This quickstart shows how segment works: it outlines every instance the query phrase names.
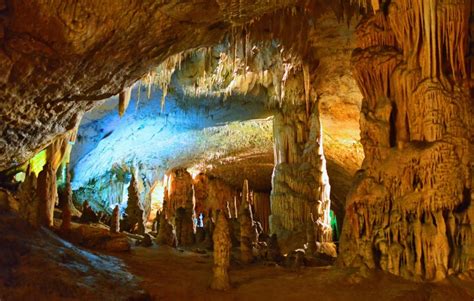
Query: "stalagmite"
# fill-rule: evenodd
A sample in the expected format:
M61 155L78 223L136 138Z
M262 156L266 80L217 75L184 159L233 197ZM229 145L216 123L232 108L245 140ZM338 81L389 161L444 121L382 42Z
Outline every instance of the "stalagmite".
M145 234L145 225L144 212L141 206L142 206L140 200L140 195L138 189L137 181L134 173L132 173L132 177L128 191L128 196L127 207L125 211L128 221L129 229L123 229L125 230L131 231L135 230L139 234Z
M39 212L40 214L40 201L37 192L37 179L35 173L30 171L30 166L27 167L26 173L24 182L20 185L19 189L18 196L20 203L19 213L21 217L35 227L40 225Z
M173 226L168 219L168 211L166 202L164 202L163 205L163 209L161 213L160 220L160 226L158 234L156 241L159 245L166 245L172 247L176 247L177 245L177 240L175 230Z
M71 210L72 200L70 205L69 202L65 202L61 208L62 210L62 218L61 229L60 227L61 232L66 232L70 230L71 228L72 214ZM70 190L70 186L69 184L69 188Z
M69 164L67 163L65 167L66 178L65 181L62 191L58 191L59 197L59 207L62 208L67 208L71 214L75 211L77 212L77 210L74 206L73 201L73 195L71 185L71 174L69 170Z
M95 223L99 221L99 219L97 215L93 210L89 204L89 203L86 199L83 203L82 214L80 218L80 222L85 223Z
M120 210L119 205L116 205L112 213L110 228L110 232L112 233L116 233L120 232Z
M56 180L56 176L51 163L47 162L43 169L39 174L37 183L38 196L40 204L40 211L39 216L41 224L48 227L52 227L54 222L53 217L55 202Z
M239 212L240 230L240 243L241 261L247 264L253 262L252 243L255 238L255 232L253 228L253 220L251 207L249 201L249 192L248 181L244 180L242 192L242 200Z
M217 290L226 290L230 288L230 282L228 270L230 265L230 260L231 240L229 232L229 226L227 218L224 213L225 212L220 212L218 215L215 229L213 234L214 250L214 256L213 277L211 283L211 288Z

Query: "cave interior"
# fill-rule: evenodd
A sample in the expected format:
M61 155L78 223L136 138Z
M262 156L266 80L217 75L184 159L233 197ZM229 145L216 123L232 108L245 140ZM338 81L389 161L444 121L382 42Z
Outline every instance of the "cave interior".
M0 267L0 300L314 300L474 300L474 293L474 54L474 0L214 0L78 1L0 0Z

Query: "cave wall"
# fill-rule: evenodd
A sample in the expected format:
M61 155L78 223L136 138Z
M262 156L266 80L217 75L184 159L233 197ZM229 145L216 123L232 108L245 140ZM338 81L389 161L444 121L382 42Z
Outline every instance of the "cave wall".
M340 250L343 265L376 267L410 279L441 279L452 273L462 272L474 269L474 244L473 235L474 207L472 203L473 191L473 102L469 84L471 76L471 62L467 59L469 35L469 18L472 5L470 1L417 1L395 0L387 7L363 19L357 27L358 48L353 52L352 61L354 75L364 96L361 115L361 139L365 153L365 160L347 200L346 213Z

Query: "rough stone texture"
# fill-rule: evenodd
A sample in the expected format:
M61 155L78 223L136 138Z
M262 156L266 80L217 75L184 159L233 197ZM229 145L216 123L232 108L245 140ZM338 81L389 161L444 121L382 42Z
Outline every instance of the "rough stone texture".
M39 213L40 212L39 205L39 198L37 192L37 179L35 173L30 173L29 169L27 169L25 177L25 181L20 184L19 190L17 194L19 201L20 205L19 212L19 216L23 219L27 221L34 226L40 226Z
M254 219L260 223L264 232L268 234L270 229L269 222L269 218L271 213L270 198L269 194L256 192L253 192L252 204L254 210L253 215Z
M361 117L361 139L366 156L360 173L349 195L340 250L343 265L366 265L370 268L379 267L386 271L410 279L440 280L450 273L458 273L474 269L473 218L472 191L473 183L473 121L472 98L466 82L470 77L466 55L468 39L466 30L469 17L469 1L429 1L412 1L398 0L392 2L385 16L381 11L362 20L357 30L359 48L354 51L352 61L355 77L364 96Z
M168 212L171 216L175 216L177 208L184 208L194 210L193 201L193 180L190 174L184 169L176 169L169 172L166 177L165 189L164 196L164 200L167 204L168 208Z
M176 210L174 221L178 246L189 246L193 244L195 240L194 236L193 213L192 208L185 208L181 207Z
M270 13L271 22L260 21L260 23L282 24L292 12L287 8L296 3L298 8L304 7L318 17L329 21L324 29L336 27L334 32L314 36L319 43L318 49L339 49L338 35L344 38L348 32L345 25L336 23L333 10L339 19L349 7L346 3L331 4L328 0L308 5L303 1L290 0L272 1L218 1L218 5L210 5L205 1L169 1L165 3L153 1L138 2L134 1L128 5L111 1L96 3L90 1L78 4L66 4L56 1L46 3L35 1L25 5L26 1L16 0L8 3L2 24L2 37L5 47L1 55L2 71L4 82L0 99L10 100L0 103L0 114L2 120L0 150L7 156L0 158L0 170L22 162L50 143L57 134L75 127L84 111L102 102L96 101L127 90L138 79L168 56L190 48L213 45L220 41L233 24L241 24L255 17ZM212 173L223 176L235 187L239 187L243 178L248 178L254 188L260 191L269 191L272 166L271 149L256 154L251 152L241 157L228 156L224 164L215 164ZM35 27L28 24L22 20L35 20ZM113 207L113 203L100 209L110 211ZM344 196L341 192L339 198L343 203ZM100 199L89 195L86 199ZM105 200L117 200L111 196ZM350 176L342 172L345 179ZM288 29L294 24L288 22ZM238 173L234 172L239 168L243 169Z
M208 212L220 210L223 212L227 211L228 203L229 203L230 211L235 213L234 197L236 196L236 190L228 184L220 179L211 177L205 174L198 174L193 181L193 185L195 194L195 208L196 216L202 213L204 216L208 216Z
M184 169L176 169L171 171L167 176L167 182L165 183L164 200L168 207L168 213L173 219L178 245L183 246L188 246L194 243L194 228L193 219L194 215L193 190L192 186L193 182L191 175Z
M176 247L177 243L177 240L175 230L173 226L169 221L168 219L168 215L166 203L164 203L163 206L163 210L160 217L160 226L156 241L159 245L167 245L171 247Z
M230 282L228 270L230 266L230 260L231 242L229 224L224 212L221 211L218 215L215 229L213 234L214 250L214 257L213 276L210 287L215 290L226 290L230 288Z
M158 1L147 1L117 2L113 0L68 3L58 0L48 2L20 0L8 1L1 26L3 48L0 54L1 71L0 78L1 89L0 100L1 131L0 153L6 154L0 158L0 170L28 160L36 152L48 145L57 134L75 127L82 113L93 105L92 101L106 98L118 93L144 75L149 69L171 54L192 48L217 42L229 28L231 20L252 18L296 2L288 0L272 3L262 0L244 3L235 7L230 6L234 1L219 1L218 5L211 5L206 1L169 1L165 3Z
M111 233L116 233L120 232L120 209L118 205L116 205L112 213L110 228Z
M62 232L66 232L70 230L71 228L72 213L69 207L67 205L62 208L62 214L61 216L62 220L60 230Z
M127 207L125 212L127 216L128 229L123 229L129 231L134 231L138 234L143 235L145 232L145 222L146 218L144 218L144 211L141 206L136 178L134 173L132 173L132 177L128 191L128 198Z
M37 192L40 204L39 209L40 209L39 214L40 224L44 226L51 227L54 221L53 218L54 208L56 201L57 190L56 185L56 175L51 163L48 162L38 176L37 187Z
M240 246L241 262L245 264L251 263L254 259L252 249L252 245L255 240L255 233L253 227L253 222L252 209L250 205L248 180L245 180L243 184L242 193L242 199L239 210L240 234Z
M69 168L69 163L65 164L65 181L64 185L58 187L58 204L61 209L67 208L71 215L79 216L79 212L75 207L73 201L73 194L71 186L71 174Z
M275 117L274 124L275 150L275 169L272 180L273 186L271 197L272 204L271 231L277 234L282 239L291 241L290 248L302 247L307 238L305 232L314 231L314 239L321 242L331 240L331 229L329 220L330 206L330 187L326 167L326 161L324 155L319 110L317 101L313 106L310 113L304 102L302 95L303 91L297 88L304 79L300 76L296 76L291 79L293 89L286 92L285 97L292 99L293 105L285 104Z

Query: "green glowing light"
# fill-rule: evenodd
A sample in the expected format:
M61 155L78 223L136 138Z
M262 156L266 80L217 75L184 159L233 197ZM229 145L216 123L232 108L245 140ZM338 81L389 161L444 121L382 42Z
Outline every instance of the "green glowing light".
M31 172L34 172L38 177L38 175L42 170L47 161L47 154L45 149L37 154L29 161L30 167Z
M333 235L336 239L336 241L339 237L339 232L337 223L337 219L335 214L333 210L330 210L330 222L333 233Z

